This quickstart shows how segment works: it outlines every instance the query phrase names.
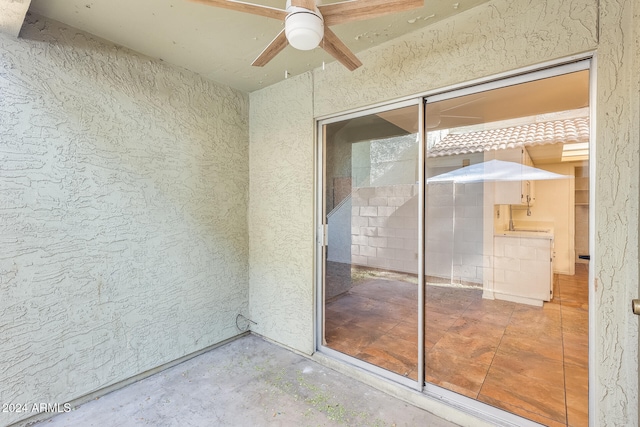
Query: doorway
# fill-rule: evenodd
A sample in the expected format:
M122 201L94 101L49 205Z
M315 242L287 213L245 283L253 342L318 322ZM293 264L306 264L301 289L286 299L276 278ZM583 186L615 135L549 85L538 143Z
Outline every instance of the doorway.
M477 402L546 425L582 425L588 423L588 254L583 253L588 227L580 218L589 217L588 195L589 129L589 61L475 87L431 96L420 100L321 122L323 149L321 218L327 234L322 243L323 280L319 324L319 349L392 379L430 393L450 392L451 400L472 406Z

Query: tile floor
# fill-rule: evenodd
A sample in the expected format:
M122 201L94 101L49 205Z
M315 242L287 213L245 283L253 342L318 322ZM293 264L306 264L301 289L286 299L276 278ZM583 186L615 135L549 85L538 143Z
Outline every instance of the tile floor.
M575 276L555 275L555 298L541 308L504 301L482 299L480 289L426 286L426 328L425 337L426 381L549 426L588 426L588 273L586 264L577 264ZM325 338L329 347L410 378L417 379L417 287L414 279L386 273L383 277L371 276L359 279L350 291L326 303Z

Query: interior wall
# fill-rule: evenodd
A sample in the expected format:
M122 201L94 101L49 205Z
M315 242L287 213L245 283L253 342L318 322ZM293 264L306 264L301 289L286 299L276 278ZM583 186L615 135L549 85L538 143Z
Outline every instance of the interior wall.
M136 54L57 23L30 16L19 39L0 34L0 333L0 402L16 404L42 402L62 404L237 335L235 314L248 312L248 95L199 78L194 74ZM14 412L0 414L0 426L34 414Z
M512 207L515 227L522 227L529 222L538 222L553 224L554 232L554 252L553 269L556 274L575 275L575 194L574 163L561 163L559 164L550 164L536 165L537 168L564 175L570 176L570 179L550 180L543 180L535 181L535 202L529 209L531 216L527 215L526 205Z
M311 354L314 349L314 287L313 283L314 219L314 160L313 81L310 72L250 94L250 187L249 222L250 246L250 294L251 318L256 324L252 326L252 331L300 352Z
M261 143L276 147L289 144L304 154L313 150L312 119L449 86L584 52L597 50L596 140L597 162L595 169L597 175L595 223L596 242L591 265L597 285L595 297L596 331L592 338L594 373L590 386L595 404L591 413L596 425L624 425L638 417L637 321L628 308L630 298L638 293L638 152L640 141L638 119L638 30L632 19L638 19L638 4L632 0L574 0L568 1L496 0L383 45L358 54L365 66L351 73L335 62L313 72L313 108L298 114L299 104L287 105L291 89L298 91L300 81L289 79L275 89L266 89L271 99L251 106L257 110L279 105L279 116L272 115L270 123L252 124L252 134L259 131L254 126L262 126L274 131L274 137L263 131ZM313 276L295 273L295 282L298 300L277 301L271 317L275 330L299 323L300 311L285 309L291 305L303 307L306 330L312 330L313 308L304 289L313 290ZM313 236L297 239L279 254L273 254L273 263L284 264L291 255L313 260ZM278 215L278 222L309 230L308 221L313 218L313 205L309 203L302 208ZM309 184L302 191L313 195L313 167L290 166L296 178ZM283 269L270 280L282 286L293 286L290 274ZM261 164L276 161L279 154L265 152ZM274 173L283 175L277 162L270 166ZM295 128L291 133L275 132L280 127ZM303 142L298 138L301 133L310 137ZM257 278L252 276L251 285L253 290ZM250 212L250 216L260 217L261 213ZM260 176L268 175L268 171L260 170ZM453 408L446 416L455 414ZM279 288L273 295L281 295ZM294 113L296 120L288 119Z

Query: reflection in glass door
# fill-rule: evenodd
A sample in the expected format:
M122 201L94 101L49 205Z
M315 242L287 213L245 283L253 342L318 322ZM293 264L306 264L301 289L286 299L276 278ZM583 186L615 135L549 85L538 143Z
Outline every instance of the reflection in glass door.
M487 91L447 97L426 104L426 119L425 298L425 381L546 425L588 425L588 278L586 244L582 241L588 234L587 214L588 186L584 176L588 168L589 122L589 72L585 70Z
M323 134L325 150L324 201L324 221L327 226L327 244L324 248L324 316L323 341L328 348L418 382L418 227L419 161L418 104L406 107L353 118L324 125Z
M526 419L545 425L588 425L589 234L589 186L590 106L588 61L427 98L424 107L416 104L326 120L321 123L321 199L318 222L327 228L319 233L321 295L318 299L320 349L397 381L519 425L528 425Z

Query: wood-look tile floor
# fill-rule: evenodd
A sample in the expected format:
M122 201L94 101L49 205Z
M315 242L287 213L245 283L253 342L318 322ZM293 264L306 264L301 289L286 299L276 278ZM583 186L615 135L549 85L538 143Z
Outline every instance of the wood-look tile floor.
M426 381L549 426L587 426L588 422L588 274L586 264L577 264L575 276L555 275L554 300L539 307L503 301L482 299L480 289L426 286L425 364ZM417 308L418 294L416 284L391 277L373 277L359 281L349 292L325 304L325 338L328 347L408 377L417 380Z

